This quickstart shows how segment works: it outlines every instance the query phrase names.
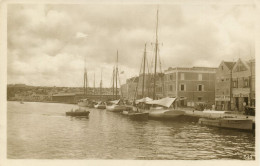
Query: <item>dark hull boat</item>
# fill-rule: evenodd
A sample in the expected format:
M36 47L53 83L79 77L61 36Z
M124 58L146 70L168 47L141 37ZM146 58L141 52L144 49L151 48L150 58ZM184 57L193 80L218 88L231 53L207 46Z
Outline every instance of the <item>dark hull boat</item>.
M69 112L66 112L66 116L74 116L74 117L78 116L82 117L85 116L83 117L88 117L90 112L91 111L87 111L87 110L82 108L78 108L78 110L77 108L74 112L73 109Z
M144 110L139 110L135 107L129 107L128 105L128 109L123 111L122 114L129 116L132 120L133 119L139 120L139 119L143 120L148 119L149 114L148 112L144 112Z
M88 117L90 112L88 111L84 111L86 112L66 112L66 116L87 116Z
M137 119L135 120L142 119L140 120L147 119L148 119L149 113L143 112L129 112L128 115L131 119Z

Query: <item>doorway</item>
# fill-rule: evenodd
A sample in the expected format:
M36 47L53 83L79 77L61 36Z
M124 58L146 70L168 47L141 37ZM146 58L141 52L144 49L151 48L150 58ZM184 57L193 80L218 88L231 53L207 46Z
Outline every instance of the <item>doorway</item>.
M235 97L235 109L238 110L239 108L239 98L237 97Z

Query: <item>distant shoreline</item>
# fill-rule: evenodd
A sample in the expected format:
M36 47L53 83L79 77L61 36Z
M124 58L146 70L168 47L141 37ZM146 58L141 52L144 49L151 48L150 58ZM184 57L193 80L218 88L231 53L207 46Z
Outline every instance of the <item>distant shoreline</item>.
M21 101L24 102L33 102L46 103L54 103L67 104L78 104L76 103L69 103L63 102L49 101ZM15 102L22 102L19 100L7 100L8 103L8 101Z

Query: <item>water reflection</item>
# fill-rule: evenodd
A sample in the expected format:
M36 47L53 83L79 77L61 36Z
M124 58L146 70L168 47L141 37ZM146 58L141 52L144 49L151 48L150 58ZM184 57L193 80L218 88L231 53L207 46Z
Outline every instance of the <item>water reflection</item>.
M198 125L196 119L185 119L185 117L180 118L173 121L161 121L155 120L137 121L129 118L121 114L111 112L104 110L89 109L90 113L88 118L84 117L73 117L65 116L65 112L71 109L72 105L60 104L34 103L26 103L22 105L16 102L8 102L8 133L7 154L9 158L51 159L174 159L178 160L223 159L245 159L245 155L255 156L255 139L252 134L234 130L222 129Z

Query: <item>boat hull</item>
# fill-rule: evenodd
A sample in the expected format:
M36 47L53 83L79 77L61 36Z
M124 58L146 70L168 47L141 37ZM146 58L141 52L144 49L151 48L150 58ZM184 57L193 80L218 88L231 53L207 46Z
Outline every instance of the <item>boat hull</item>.
M206 118L200 118L199 120L199 124L205 125L218 127L225 128L235 129L244 130L253 130L253 121L249 119L245 119L229 118L210 119Z
M91 112L87 111L81 111L83 112L79 111L81 112L66 112L66 116L89 116L89 113Z
M149 118L162 119L171 119L184 115L185 112L184 111L174 110L151 110L149 113Z
M106 106L106 110L113 112L121 112L125 110L126 110L126 106L116 105L112 105L110 106Z
M127 115L128 115L129 111L124 110L123 112L122 110L122 114Z
M132 119L137 119L135 120L142 119L140 120L144 119L148 119L149 113L146 113L139 112L135 113L128 113L127 115Z
M88 106L88 102L80 102L79 101L78 106L83 107L87 107Z
M104 105L95 105L94 108L101 109L106 109L106 106Z

